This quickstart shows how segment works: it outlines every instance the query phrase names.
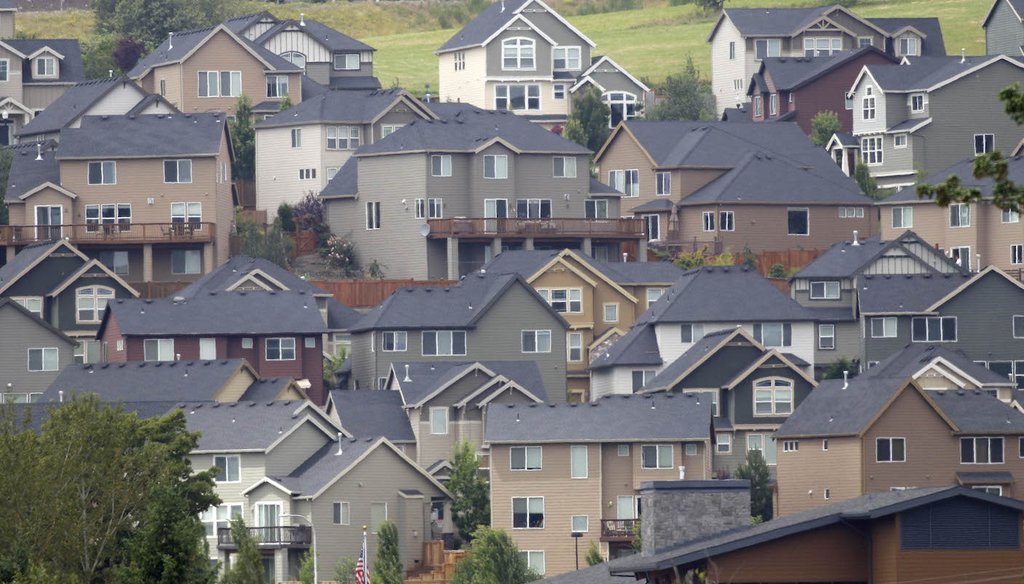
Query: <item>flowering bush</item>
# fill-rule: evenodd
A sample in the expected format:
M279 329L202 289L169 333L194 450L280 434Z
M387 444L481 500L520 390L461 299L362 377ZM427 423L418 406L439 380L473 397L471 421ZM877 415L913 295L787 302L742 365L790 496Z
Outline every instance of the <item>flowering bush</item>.
M355 251L353 243L339 236L331 234L326 240L318 249L318 253L324 259L333 267L342 271L347 275L351 275L357 272L355 257Z

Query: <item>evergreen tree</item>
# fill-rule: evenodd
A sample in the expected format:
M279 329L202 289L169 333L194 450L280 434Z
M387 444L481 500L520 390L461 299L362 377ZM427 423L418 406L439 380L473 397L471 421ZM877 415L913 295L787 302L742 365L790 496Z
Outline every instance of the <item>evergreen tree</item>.
M595 87L590 87L584 92L575 96L573 100L572 109L563 132L564 137L597 153L610 135L609 121L611 113L608 105L603 102L600 92Z
M243 94L239 99L236 106L235 118L229 124L230 132L234 154L233 174L235 179L250 180L255 177L255 133L252 124L252 104L250 98Z
M588 566L593 566L604 562L604 559L596 542L592 541L591 542L585 556L585 560Z
M377 551L371 574L371 580L373 584L404 584L404 572L400 557L398 532L395 524L389 521L384 521L378 528L378 540Z
M714 99L710 81L701 78L699 70L694 63L692 57L688 57L683 69L679 74L668 76L660 90L662 99L651 108L646 117L653 120L702 120L709 121L714 119Z
M745 462L738 467L736 473L736 478L747 479L751 482L751 516L761 521L771 520L773 515L772 490L769 470L761 451L752 449L748 451Z
M810 138L813 143L820 147L825 147L833 135L840 130L840 122L838 116L835 112L825 110L819 112L814 115L811 121L812 132Z
M882 193L878 186L876 179L870 173L870 171L865 164L858 162L855 167L853 178L857 182L859 187L864 194L869 197L877 200L883 198Z
M249 531L243 519L237 516L231 520L231 528L232 538L237 548L237 552L231 563L231 567L224 572L220 584L264 584L264 570L261 557L256 540Z
M539 579L538 575L530 570L525 559L506 532L482 526L473 533L473 541L469 555L458 564L451 584L522 584Z
M469 540L479 525L489 525L490 514L489 491L488 482L479 474L479 466L473 446L467 441L462 441L456 445L450 477L447 486L453 496L452 511L453 520L463 538Z

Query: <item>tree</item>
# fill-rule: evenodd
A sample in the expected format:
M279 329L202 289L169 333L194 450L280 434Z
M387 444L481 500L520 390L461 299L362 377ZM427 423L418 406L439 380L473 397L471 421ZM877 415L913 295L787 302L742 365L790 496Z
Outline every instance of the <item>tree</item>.
M865 164L858 162L855 167L854 175L853 177L864 194L869 197L877 200L882 198L882 193L878 186L876 179L870 175L870 171Z
M9 224L9 210L6 201L6 192L10 174L10 169L13 155L10 147L0 148L0 225L5 225Z
M404 584L404 572L400 557L398 529L393 522L383 521L378 528L378 542L377 551L371 575L372 584Z
M252 104L250 98L243 94L237 102L235 117L229 124L230 133L234 152L233 174L236 179L251 180L255 177L255 134L252 124Z
M835 112L827 110L817 112L811 120L811 141L817 146L824 148L835 133L839 131L841 126L838 116Z
M822 379L842 379L846 371L849 378L857 376L858 364L857 360L852 361L846 357L842 357L834 362L822 373Z
M240 254L262 258L286 268L289 255L294 247L294 241L280 226L279 222L275 221L273 225L266 227L262 227L250 220L238 220L235 225L240 241Z
M687 270L705 266L730 266L735 265L735 257L728 248L718 255L712 255L707 245L700 249L690 252L680 252L673 262L682 269Z
M333 571L333 578L340 584L355 584L355 575L356 561L350 557L343 557L338 559Z
M145 52L145 47L143 43L130 37L121 37L117 42L112 54L114 64L123 72L128 72L134 67Z
M664 97L651 108L646 117L655 120L702 120L709 121L715 119L714 99L710 81L702 78L699 70L694 63L692 57L687 57L687 61L680 73L668 76L659 91Z
M597 153L610 135L609 122L611 113L608 105L603 102L599 90L590 86L582 95L577 95L573 101L573 108L563 132L564 137Z
M284 111L293 107L290 97L286 95L279 103L279 112Z
M299 568L299 581L303 584L319 584L313 580L315 580L315 568L314 564L315 560L315 550L310 547L302 557Z
M490 512L489 491L488 482L479 474L479 466L473 446L467 441L461 441L456 446L449 480L447 486L453 497L452 510L452 518L461 535L469 541L479 526L489 524Z
M601 553L596 542L592 540L585 556L585 560L588 566L593 566L604 562L604 558Z
M724 6L725 0L692 0L692 2L700 8L705 11L720 11Z
M469 555L457 565L451 584L521 584L539 579L539 576L530 570L527 562L519 552L518 548L505 531L482 526L473 533L473 540Z
M258 544L247 528L244 521L241 517L235 516L231 522L231 530L232 538L237 548L236 557L232 560L230 569L226 569L221 579L221 584L264 584L264 570Z
M169 37L170 32L183 31L219 22L228 16L232 8L229 3L221 0L97 0L93 5L96 16L97 27L100 32L115 34L119 37L128 37L140 40L148 50L152 50Z
M770 473L761 451L752 449L748 451L745 462L737 468L736 477L751 480L751 516L757 518L761 521L767 521L771 519L773 514L772 503L772 491Z
M119 68L114 61L113 55L120 37L112 32L103 34L95 34L91 38L85 39L81 42L82 59L86 78L90 79L107 78L111 71L115 71Z

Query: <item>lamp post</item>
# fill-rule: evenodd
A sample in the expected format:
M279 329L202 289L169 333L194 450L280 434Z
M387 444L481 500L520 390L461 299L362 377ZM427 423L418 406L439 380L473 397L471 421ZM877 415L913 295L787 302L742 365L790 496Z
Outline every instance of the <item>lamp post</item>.
M297 514L281 514L279 517L299 518L305 520L309 525L311 529L313 553L313 558L314 584L319 584L318 571L317 548L315 527L310 517Z
M570 536L574 539L575 545L575 565L577 572L579 569L579 560L578 553L579 539L583 536L582 532L573 531Z

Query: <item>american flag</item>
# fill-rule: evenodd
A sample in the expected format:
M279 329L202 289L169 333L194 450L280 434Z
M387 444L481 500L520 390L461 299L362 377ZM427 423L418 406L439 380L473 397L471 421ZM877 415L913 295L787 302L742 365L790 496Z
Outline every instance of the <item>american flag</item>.
M370 584L370 580L369 573L366 567L367 543L365 530L364 532L362 545L355 569L355 584Z

